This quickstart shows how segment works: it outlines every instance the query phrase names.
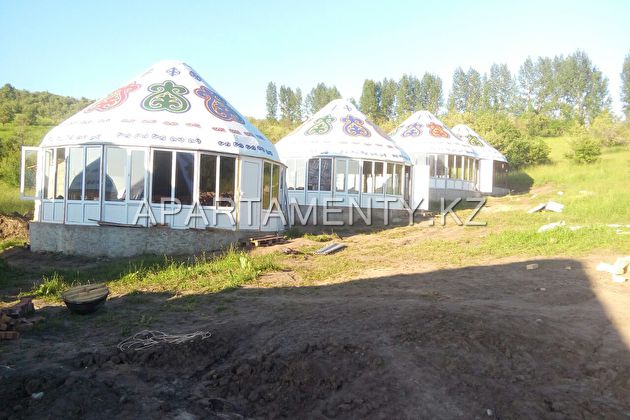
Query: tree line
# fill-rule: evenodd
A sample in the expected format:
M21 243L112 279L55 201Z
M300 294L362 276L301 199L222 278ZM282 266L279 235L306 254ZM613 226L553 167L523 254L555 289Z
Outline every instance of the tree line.
M622 124L612 115L608 79L582 50L565 56L526 58L514 75L506 64L492 64L486 73L471 67L466 70L458 66L454 71L451 86L447 96L441 79L437 74L425 73L420 77L406 73L397 81L390 78L379 80L365 79L358 103L350 98L361 111L388 132L417 110L428 110L442 118L449 126L465 122L489 140L512 161L515 167L544 162L548 157L548 148L540 138L570 134L582 138L588 134L604 146L625 143L630 133L629 123ZM315 113L331 100L342 96L334 86L330 88L321 82L311 90L305 101L301 102L301 91L281 86L279 95L274 82L267 85L267 119L257 121L262 131L275 141L287 134L306 117ZM624 113L630 121L630 53L625 58L621 74L621 99Z

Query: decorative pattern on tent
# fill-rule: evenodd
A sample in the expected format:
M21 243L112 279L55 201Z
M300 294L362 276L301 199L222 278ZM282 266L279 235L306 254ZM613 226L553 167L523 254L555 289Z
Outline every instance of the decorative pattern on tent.
M393 140L410 155L417 154L442 154L461 155L473 157L478 157L474 149L468 144L457 137L434 115L427 111L418 111L410 116L401 124L396 129L391 135Z
M336 156L360 159L371 159L388 161L400 163L411 163L408 155L402 150L349 101L341 99L337 99L328 104L290 134L279 141L276 145L284 160L291 158L299 158L306 159L316 156Z
M453 131L457 136L471 145L481 159L486 159L504 162L507 162L506 157L493 147L471 128L465 124L461 124L453 127Z
M176 85L173 81L167 80L161 83L156 83L151 85L147 88L149 92L153 92L144 99L141 106L148 111L166 111L176 113L182 113L187 111L190 107L190 102L183 96L189 93L185 86Z
M330 115L325 116L317 119L311 127L307 131L306 129L305 135L311 135L315 134L320 135L326 134L332 130L332 124L336 119Z
M342 122L344 123L343 128L344 132L349 135L355 137L357 136L370 137L371 135L370 131L364 127L364 122L362 119L355 117L351 115L347 115L346 117L342 118Z
M138 76L60 124L49 132L41 143L41 147L50 147L80 144L101 143L125 146L146 147L169 147L238 154L279 160L275 146L231 105L195 71L185 63L176 61L164 61L158 63Z

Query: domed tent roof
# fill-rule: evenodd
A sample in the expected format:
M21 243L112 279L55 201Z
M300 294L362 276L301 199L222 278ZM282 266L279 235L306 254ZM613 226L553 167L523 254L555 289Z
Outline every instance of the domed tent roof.
M53 128L44 138L40 147L50 147L72 145L107 144L124 146L157 147L211 151L267 158L278 161L277 151L272 143L237 111L192 68L181 61L161 61L101 99Z
M349 101L342 99L337 99L332 101L312 116L294 131L279 141L276 145L282 159L297 158L308 158L316 156L335 156L359 159L370 159L404 163L411 163L408 155Z
M400 124L391 136L397 144L410 154L420 153L431 154L443 154L464 155L477 157L477 155L471 146L457 137L434 115L428 111L417 111Z
M507 162L506 157L484 140L481 136L468 126L463 124L455 125L452 130L459 138L468 142L475 150L481 159L488 159L498 161Z

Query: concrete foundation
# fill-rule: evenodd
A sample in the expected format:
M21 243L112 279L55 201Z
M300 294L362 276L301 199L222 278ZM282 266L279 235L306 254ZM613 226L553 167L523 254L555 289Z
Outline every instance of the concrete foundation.
M74 225L34 222L29 222L30 249L35 252L45 251L94 257L126 257L149 254L162 255L184 255L196 254L223 249L242 240L261 233L257 231L237 231L216 229L210 230L182 230L167 228L136 228L112 226L94 226Z

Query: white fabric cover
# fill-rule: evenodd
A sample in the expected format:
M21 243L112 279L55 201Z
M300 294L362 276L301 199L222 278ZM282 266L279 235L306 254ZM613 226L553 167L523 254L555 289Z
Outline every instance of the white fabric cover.
M401 124L391 134L392 139L403 149L410 155L421 154L438 154L461 155L477 158L478 157L474 149L467 143L463 141L455 135L434 115L428 111L417 111L409 117Z
M124 146L159 147L220 152L279 160L275 147L266 137L237 111L188 65L179 61L161 61L100 100L61 123L45 136L40 147L50 147L72 145L108 144Z
M464 124L460 124L453 127L452 131L461 139L469 143L474 148L480 159L487 159L497 161L507 162L506 157L493 147L471 128Z
M337 99L332 101L311 117L299 127L276 144L280 157L285 161L292 158L308 159L317 156L345 157L355 159L370 159L409 164L410 160L407 154L397 146L395 142L384 133L348 100Z

